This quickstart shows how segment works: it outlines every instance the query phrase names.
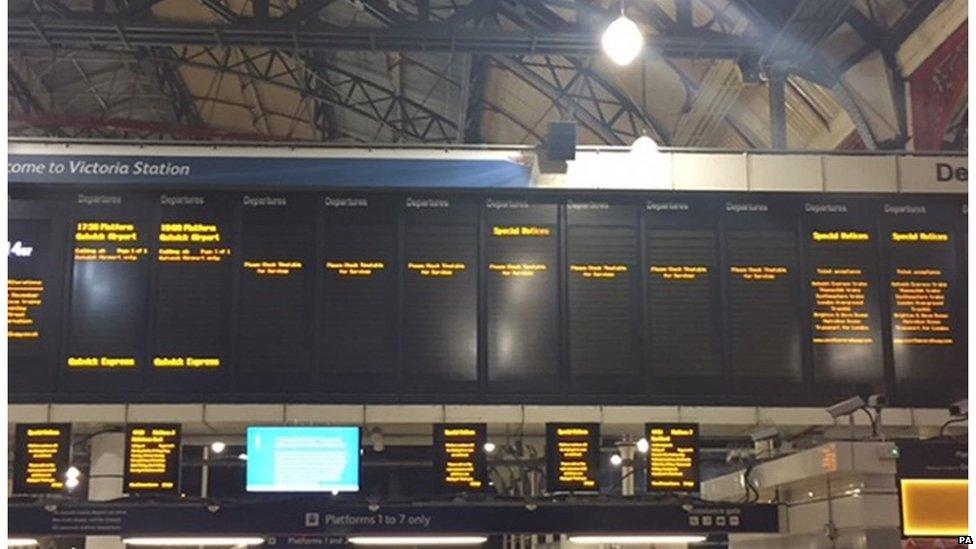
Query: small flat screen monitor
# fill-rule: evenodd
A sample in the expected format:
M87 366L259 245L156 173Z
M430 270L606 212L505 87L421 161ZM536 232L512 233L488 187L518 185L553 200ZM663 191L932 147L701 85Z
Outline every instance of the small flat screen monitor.
M247 430L247 453L246 488L248 492L355 492L359 490L360 478L360 427L338 426L250 426Z

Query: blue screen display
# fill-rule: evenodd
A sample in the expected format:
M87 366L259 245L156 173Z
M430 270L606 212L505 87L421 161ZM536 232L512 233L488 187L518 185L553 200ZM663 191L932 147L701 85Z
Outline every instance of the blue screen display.
M247 428L247 452L246 489L250 492L354 492L359 490L360 464L360 429L356 427L252 427Z

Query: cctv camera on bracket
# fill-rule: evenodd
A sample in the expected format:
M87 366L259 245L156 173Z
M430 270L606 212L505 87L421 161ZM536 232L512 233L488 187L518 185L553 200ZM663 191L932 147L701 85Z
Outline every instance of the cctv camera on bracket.
M849 415L865 407L867 403L861 396L855 396L830 406L826 410L831 417L835 419Z

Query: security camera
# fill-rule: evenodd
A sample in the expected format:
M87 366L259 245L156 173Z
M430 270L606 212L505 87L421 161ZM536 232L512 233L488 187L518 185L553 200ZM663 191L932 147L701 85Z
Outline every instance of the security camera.
M834 419L848 415L849 415L862 408L867 404L861 396L855 396L830 406L826 410Z
M968 415L968 399L962 399L949 406L949 412L952 417L960 417Z
M765 427L752 432L750 436L754 443L777 438L781 435L778 429L774 427Z
M886 395L882 394L874 394L869 396L867 401L867 405L872 408L878 409L886 407L888 405L888 401Z

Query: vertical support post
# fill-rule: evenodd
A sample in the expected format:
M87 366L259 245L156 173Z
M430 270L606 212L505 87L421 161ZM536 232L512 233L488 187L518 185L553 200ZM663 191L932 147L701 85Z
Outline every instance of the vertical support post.
M200 494L201 498L205 499L209 497L209 473L210 445L203 445L202 458L203 464L201 468L201 492Z
M90 442L90 450L91 460L88 483L88 500L93 501L104 501L118 498L123 495L123 480L125 447L125 434L120 432L111 432L94 435ZM119 536L86 536L86 549L121 549L124 547Z
M774 67L770 70L768 84L769 89L770 121L770 133L772 148L778 150L787 149L786 128L786 111L785 84L786 76L782 70Z
M621 492L623 497L633 497L635 494L635 464L634 459L636 452L636 445L628 436L624 439L616 444L622 461L620 469L621 475Z
M459 109L457 123L457 128L456 143L464 143L467 124L467 113L469 106L472 71L472 54L461 54L462 70L462 74L459 103Z

